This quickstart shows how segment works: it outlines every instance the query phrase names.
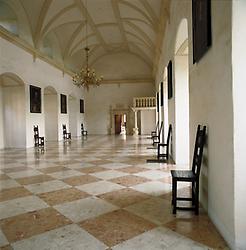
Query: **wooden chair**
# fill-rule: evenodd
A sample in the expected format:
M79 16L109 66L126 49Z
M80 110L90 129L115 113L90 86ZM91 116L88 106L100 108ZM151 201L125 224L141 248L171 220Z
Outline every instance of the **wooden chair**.
M203 151L204 146L205 142L206 130L206 126L204 126L202 130L200 125L198 125L196 136L194 152L193 158L192 169L190 170L171 170L172 180L172 196L173 214L176 214L176 210L178 209L183 210L194 210L196 215L200 214L199 213L199 178L202 161ZM191 197L177 197L177 183L180 182L190 182L192 183L191 190ZM177 207L177 202L178 200L185 201L189 201L193 202L191 207Z
M166 143L158 143L157 158L159 159L164 158L168 160L169 158L169 147L171 138L172 130L172 125L170 124L169 126L167 139ZM165 153L161 153L161 148L164 148L165 152L164 150Z
M84 130L84 126L82 122L81 124L81 135L83 136L87 136L88 135L88 131L86 130Z
M71 133L68 133L66 127L66 125L64 124L62 125L63 131L63 139L66 140L71 140Z
M38 126L35 126L34 124L34 146L37 147L44 147L44 137L40 137L39 134L39 130Z
M158 131L158 135L153 135L152 137L153 143L152 144L154 145L160 143L160 139L161 133L163 129L163 122L162 120L160 127Z

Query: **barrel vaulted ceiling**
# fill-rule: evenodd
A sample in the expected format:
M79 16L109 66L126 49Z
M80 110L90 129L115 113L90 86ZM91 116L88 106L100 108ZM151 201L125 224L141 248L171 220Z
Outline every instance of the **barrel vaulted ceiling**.
M84 0L0 0L0 35L4 36L18 44L23 48L29 50L34 56L40 57L53 64L67 73L71 74L79 70L85 63L85 53L86 39L90 48L90 59L89 64L96 69L97 73L104 76L105 82L125 80L129 81L134 80L139 81L152 79L159 56L166 23L168 19L169 0L87 0L87 4ZM88 36L86 35L85 21L87 18Z

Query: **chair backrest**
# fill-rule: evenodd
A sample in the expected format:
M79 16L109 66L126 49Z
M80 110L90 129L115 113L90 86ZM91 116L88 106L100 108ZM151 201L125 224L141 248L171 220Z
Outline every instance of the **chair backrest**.
M34 138L37 139L35 138L39 137L39 131L38 126L35 126L34 124Z
M81 125L81 131L84 131L84 127L82 122Z
M67 134L67 132L66 125L64 124L62 125L63 131L63 135L66 134Z
M158 137L159 139L163 128L163 122L162 120L158 133Z
M203 126L203 129L201 129L201 125L198 125L196 135L195 145L193 158L192 169L193 173L198 177L200 175L201 163L202 165L203 150L205 142L206 136L206 126Z
M157 133L158 133L159 125L159 119L156 124L155 131Z
M166 143L169 147L169 144L171 139L172 131L172 125L170 124L169 126L167 139Z

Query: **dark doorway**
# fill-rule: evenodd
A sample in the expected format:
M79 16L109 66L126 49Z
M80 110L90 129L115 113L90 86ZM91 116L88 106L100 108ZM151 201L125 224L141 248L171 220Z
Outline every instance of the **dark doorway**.
M121 132L121 127L122 119L122 115L115 115L115 134L120 134Z

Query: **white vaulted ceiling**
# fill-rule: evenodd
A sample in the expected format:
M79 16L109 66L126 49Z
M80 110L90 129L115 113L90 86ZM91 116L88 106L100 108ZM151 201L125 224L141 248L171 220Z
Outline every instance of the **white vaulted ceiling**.
M160 53L160 46L168 16L169 0L87 0L87 9L85 0L0 0L0 17L1 33L6 30L18 39L25 42L32 48L55 62L56 64L70 72L75 72L81 68L85 62L85 55L83 50L86 45L87 38L90 49L90 65L100 74L104 75L104 80L145 79L151 79ZM88 35L86 38L85 23L86 15L88 24Z

